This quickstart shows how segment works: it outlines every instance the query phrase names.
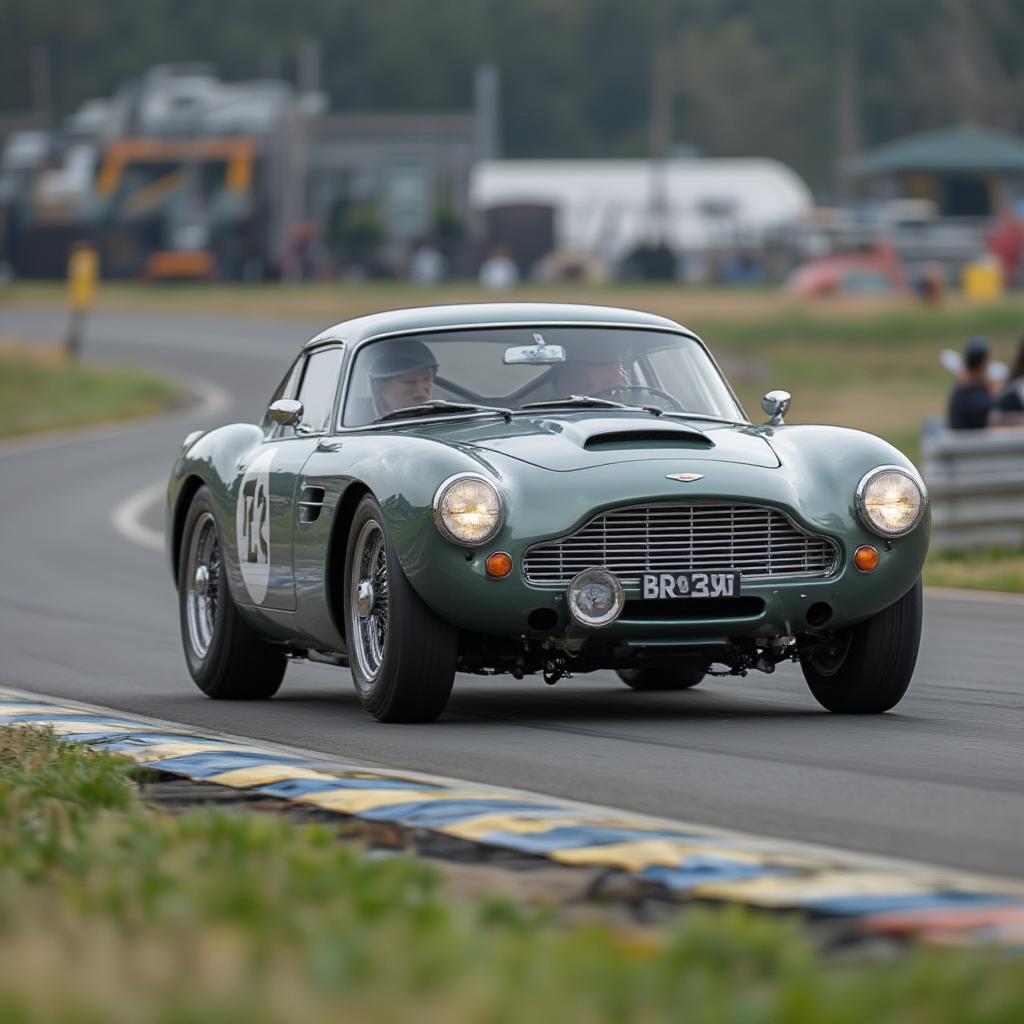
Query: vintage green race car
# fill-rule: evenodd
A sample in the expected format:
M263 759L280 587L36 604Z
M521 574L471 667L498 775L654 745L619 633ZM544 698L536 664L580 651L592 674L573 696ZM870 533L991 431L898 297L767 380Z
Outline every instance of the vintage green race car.
M190 673L203 692L215 698L266 699L277 691L289 659L306 658L349 666L362 705L381 721L431 721L445 709L456 672L542 674L547 683L567 674L612 668L635 689L685 690L713 671L738 675L797 659L816 699L832 712L883 712L901 700L914 670L922 627L921 571L928 545L928 504L924 484L908 458L878 437L841 427L783 424L790 395L771 391L762 402L770 422L751 424L706 347L690 330L659 316L612 308L548 304L482 304L397 310L343 322L308 341L274 394L261 424L232 424L187 438L169 481L167 546L178 590L184 650Z

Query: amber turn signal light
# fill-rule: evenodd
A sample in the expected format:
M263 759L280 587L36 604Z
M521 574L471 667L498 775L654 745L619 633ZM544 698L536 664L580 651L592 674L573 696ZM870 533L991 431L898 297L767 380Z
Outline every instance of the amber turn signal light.
M486 560L486 570L489 575L496 578L503 578L507 576L511 573L513 566L513 562L511 556L505 552L496 552L489 555Z
M855 551L854 560L856 567L863 572L871 572L875 570L879 563L879 553L877 549L870 545L865 545L860 547Z

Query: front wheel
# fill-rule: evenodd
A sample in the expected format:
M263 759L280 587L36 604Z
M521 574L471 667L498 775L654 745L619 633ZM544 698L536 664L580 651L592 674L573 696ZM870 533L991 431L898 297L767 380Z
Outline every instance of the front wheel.
M241 617L229 592L220 535L209 490L203 486L196 494L188 511L184 526L178 577L180 623L185 656L190 674L201 691L215 699L248 700L268 699L278 691L288 663L281 652L265 642Z
M837 632L834 645L830 650L808 655L800 663L813 697L830 712L848 714L873 714L885 712L896 706L907 690L915 668L921 636L923 603L920 578L903 597L871 618L853 627Z
M447 704L453 684L457 657L457 635L454 629L433 612L412 589L398 561L378 502L368 494L357 507L350 532L345 564L345 609L350 670L361 704L378 720L388 722L425 722L437 719Z
M705 677L705 671L698 667L682 665L666 669L617 669L618 677L631 688L640 691L672 691L689 689L699 684Z

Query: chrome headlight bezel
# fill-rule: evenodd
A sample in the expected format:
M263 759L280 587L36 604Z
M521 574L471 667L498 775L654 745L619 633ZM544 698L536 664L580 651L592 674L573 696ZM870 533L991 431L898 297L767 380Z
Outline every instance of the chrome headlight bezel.
M876 467L864 474L857 486L855 494L855 507L862 524L871 532L885 539L893 539L905 536L914 531L923 520L928 502L928 493L921 478L904 467L895 465L883 465ZM887 530L872 519L867 508L868 489L874 480L886 473L896 473L906 478L916 489L920 497L920 501L916 516L911 524L897 531Z
M436 490L432 503L432 512L435 525L441 535L447 540L461 547L470 548L477 548L491 542L502 528L505 521L505 504L502 494L495 484L484 475L471 472L464 472L453 475L442 482ZM451 530L445 521L442 509L443 501L451 489L464 480L472 480L483 484L493 492L497 508L497 516L491 529L485 536L470 540L461 538Z

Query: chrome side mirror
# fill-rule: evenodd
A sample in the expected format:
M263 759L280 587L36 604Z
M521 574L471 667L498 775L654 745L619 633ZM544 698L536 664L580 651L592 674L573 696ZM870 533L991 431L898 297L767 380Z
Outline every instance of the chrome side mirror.
M182 452L186 451L200 438L204 435L206 431L200 430L196 430L189 433L184 439L182 443Z
M304 409L302 403L293 399L280 399L269 405L269 414L274 423L286 426L296 426L301 420Z
M783 390L774 390L765 394L761 403L763 411L771 417L769 424L775 426L784 425L784 416L787 412L792 401L791 394Z

